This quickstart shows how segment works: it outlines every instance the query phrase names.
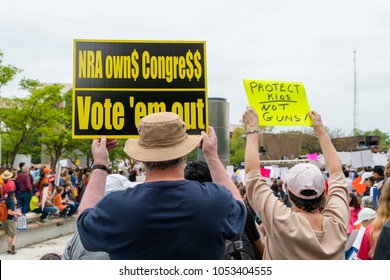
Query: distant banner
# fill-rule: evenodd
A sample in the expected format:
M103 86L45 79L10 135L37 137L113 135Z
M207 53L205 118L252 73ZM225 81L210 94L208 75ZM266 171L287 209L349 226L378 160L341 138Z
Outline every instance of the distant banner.
M371 166L375 165L372 159L372 155L371 150L361 150L363 151L359 151L351 152L351 164L353 168L361 168Z
M72 138L94 138L104 135L114 138L127 138L131 136L138 136L137 126L140 119L145 116L157 112L174 112L181 116L186 125L189 134L199 134L203 130L207 132L208 125L206 67L205 42L175 41L134 41L74 40L74 77Z
M310 154L306 154L307 159L311 161L318 161L318 154L316 153L312 153Z
M387 162L388 162L387 158L385 154L377 153L372 153L372 157L374 164L375 165L379 165L386 166Z
M304 85L300 82L267 81L244 79L244 84L249 104L255 109L259 116L259 125L264 126L311 126L311 120L308 114L310 112L310 108L306 96Z

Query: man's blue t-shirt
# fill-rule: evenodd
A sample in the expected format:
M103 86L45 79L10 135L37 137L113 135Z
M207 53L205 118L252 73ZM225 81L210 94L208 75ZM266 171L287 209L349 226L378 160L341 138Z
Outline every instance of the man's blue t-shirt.
M140 184L134 188L123 191L114 192L104 197L94 208L85 210L79 217L77 224L81 241L86 249L92 251L105 251L109 253L111 259L166 259L224 259L225 239L235 240L239 238L242 233L245 224L246 212L245 206L232 197L231 193L224 187L211 183L202 183L186 180L172 181L152 182Z

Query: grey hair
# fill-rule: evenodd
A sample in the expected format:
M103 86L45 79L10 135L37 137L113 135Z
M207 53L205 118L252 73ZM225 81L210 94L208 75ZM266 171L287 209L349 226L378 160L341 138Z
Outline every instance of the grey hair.
M29 166L25 165L22 167L22 172L27 173L28 173L28 172L30 168Z
M144 165L147 169L152 170L154 169L165 170L170 167L176 167L180 165L181 163L185 163L186 161L186 157L184 156L179 158L167 161L157 162L143 162Z
M361 207L364 207L373 209L374 207L373 198L370 196L364 196L363 198L362 196L361 203Z

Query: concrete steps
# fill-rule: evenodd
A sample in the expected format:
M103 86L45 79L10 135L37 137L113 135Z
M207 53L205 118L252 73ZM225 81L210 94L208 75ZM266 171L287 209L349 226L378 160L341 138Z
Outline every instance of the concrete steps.
M28 213L26 214L28 222L27 226L28 230L18 230L16 237L15 245L16 249L24 247L45 241L49 239L55 238L69 234L75 232L76 226L77 215L72 216L76 219L72 220L61 218L54 218L51 222L47 222L43 224L37 224L36 219L41 215L34 213ZM8 250L7 243L7 237L5 233L5 228L3 225L0 229L0 253L4 253Z

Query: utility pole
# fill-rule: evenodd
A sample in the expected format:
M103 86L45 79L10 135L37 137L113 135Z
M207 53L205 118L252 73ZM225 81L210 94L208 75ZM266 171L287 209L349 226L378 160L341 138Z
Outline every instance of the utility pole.
M358 129L358 118L357 93L356 76L356 49L354 49L353 51L354 57L353 55L354 67L354 119L353 132L355 135L355 133Z

